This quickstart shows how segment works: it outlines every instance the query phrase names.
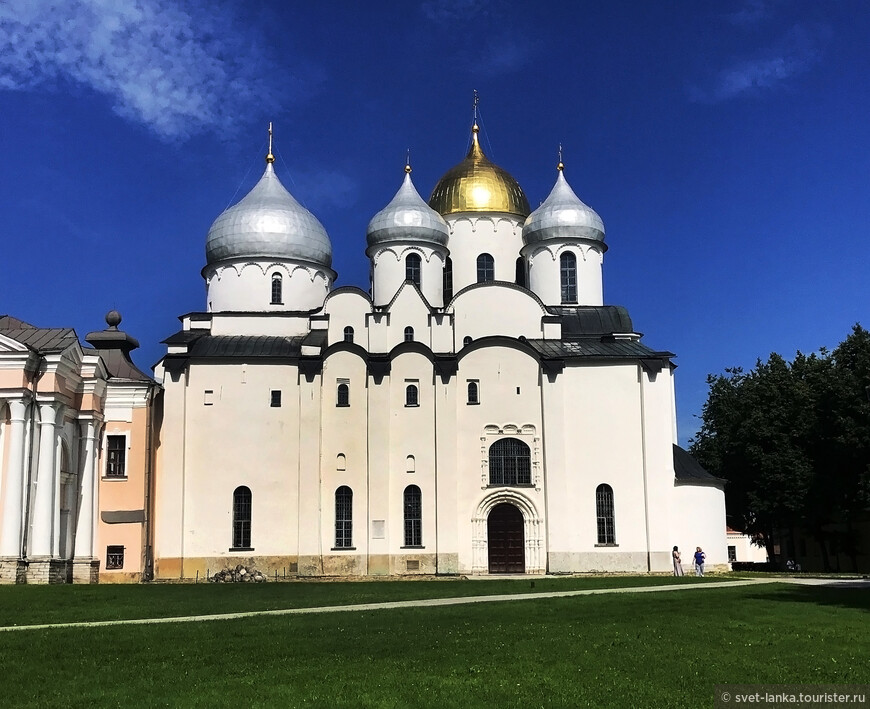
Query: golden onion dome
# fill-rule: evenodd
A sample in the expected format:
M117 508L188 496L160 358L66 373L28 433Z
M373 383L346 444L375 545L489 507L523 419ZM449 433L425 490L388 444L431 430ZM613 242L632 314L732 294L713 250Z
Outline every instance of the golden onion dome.
M479 144L478 136L479 128L475 122L472 129L472 145L465 159L445 173L436 185L429 199L429 206L443 216L464 212L497 212L511 214L526 218L530 212L529 203L520 185L508 172L491 162L484 154Z

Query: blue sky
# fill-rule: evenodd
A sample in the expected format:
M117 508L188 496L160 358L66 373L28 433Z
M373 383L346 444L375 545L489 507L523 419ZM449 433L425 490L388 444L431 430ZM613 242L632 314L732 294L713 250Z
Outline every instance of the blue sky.
M136 362L148 369L164 352L159 341L179 328L176 315L204 309L204 240L212 220L253 185L263 170L267 121L274 121L278 173L287 188L318 216L331 236L339 285L368 285L364 227L397 191L409 147L416 187L426 197L441 174L464 156L469 135L472 89L480 91L483 146L491 158L517 178L535 208L554 184L557 146L563 144L566 176L577 194L601 215L606 226L605 302L626 306L647 345L676 352L680 441L692 435L706 394L705 376L779 352L789 357L839 343L856 321L867 325L870 218L870 11L864 0L825 2L793 0L507 2L456 0L393 3L185 0L13 0L0 6L0 244L0 310L40 326L74 326L80 335L104 327L104 312L115 306L124 316L122 327L142 342Z

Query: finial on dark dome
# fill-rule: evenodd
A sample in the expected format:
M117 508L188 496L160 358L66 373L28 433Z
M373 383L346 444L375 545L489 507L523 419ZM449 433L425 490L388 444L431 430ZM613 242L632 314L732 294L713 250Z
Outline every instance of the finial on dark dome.
M105 319L106 322L109 327L109 329L116 330L118 325L121 323L122 317L120 313L117 310L113 309L106 314Z
M562 159L562 145L560 142L558 149L558 159L557 170L561 171L564 169L564 165Z
M407 149L406 160L406 165L404 169L404 170L406 174L411 174L412 170L410 162L410 148Z
M266 157L266 163L269 164L274 163L275 159L272 150L272 138L273 134L272 127L272 123L270 120L268 129L269 141L269 146L268 153Z

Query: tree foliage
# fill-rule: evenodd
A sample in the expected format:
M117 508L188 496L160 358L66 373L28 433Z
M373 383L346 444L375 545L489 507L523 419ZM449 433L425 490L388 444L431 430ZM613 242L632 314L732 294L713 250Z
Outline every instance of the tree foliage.
M870 509L870 333L856 324L847 338L832 352L823 349L811 355L797 354L791 363L776 353L747 373L738 367L708 378L709 394L702 411L702 425L690 450L710 472L728 481L725 500L732 526L772 541L780 530L800 528L819 542L827 566L825 542L831 542L833 524L849 528L854 517ZM855 556L847 536L838 542L843 550Z

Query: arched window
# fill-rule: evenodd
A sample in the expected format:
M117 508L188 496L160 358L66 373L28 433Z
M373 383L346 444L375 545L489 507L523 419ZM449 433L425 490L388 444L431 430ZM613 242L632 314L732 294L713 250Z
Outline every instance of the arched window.
M494 281L494 260L491 254L485 253L478 256L477 261L477 283Z
M233 494L233 518L232 547L238 549L249 549L251 546L251 528L252 494L249 488L245 486L241 486L236 488Z
M408 326L404 328L404 342L414 342L414 330L412 326Z
M338 384L337 389L337 394L336 407L349 407L349 385L343 382Z
M518 257L516 261L515 280L516 284L523 287L527 287L526 279L525 264L523 257Z
M341 471L345 471L347 465L346 458L345 454L339 453L336 458L336 470Z
M469 381L467 385L467 404L479 404L479 384L475 381Z
M614 498L612 488L606 484L601 484L596 489L596 504L597 526L598 544L615 544Z
M444 303L447 304L453 295L453 272L452 261L450 257L447 257L445 263L443 274L443 295Z
M465 336L463 339L463 346L467 346L470 345L473 340L471 336Z
M345 342L353 343L354 339L354 329L350 326L346 326L343 331L343 338Z
M271 304L282 304L282 278L281 274L276 273L272 275L271 282Z
M408 407L415 407L419 405L419 396L418 387L414 384L410 384L406 387L405 406Z
M405 279L413 282L419 287L421 283L421 258L419 254L414 253L407 255L405 262L405 268L406 272Z
M490 446L489 453L489 479L490 485L531 485L531 458L529 446L520 440L513 438L505 438L497 441Z
M352 539L352 508L353 494L351 489L347 486L340 486L335 493L335 548L350 548L353 546Z
M406 547L417 546L422 546L422 513L421 492L419 487L415 485L410 485L405 488L404 495L404 524L405 532L404 539Z
M406 458L406 473L414 473L416 469L416 463L414 455L408 455Z
M561 302L564 304L570 304L577 303L577 265L576 256L571 252L563 252L560 257L561 291Z

